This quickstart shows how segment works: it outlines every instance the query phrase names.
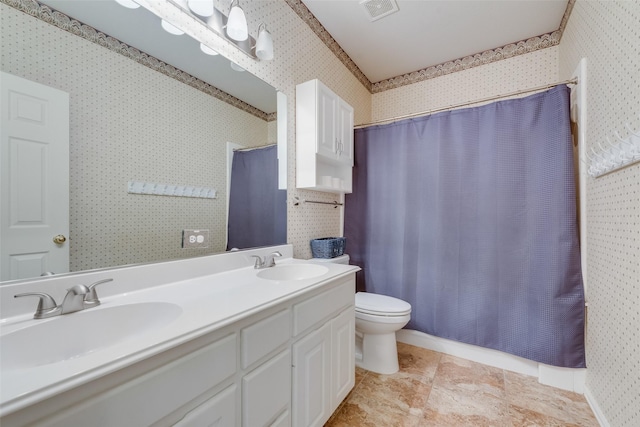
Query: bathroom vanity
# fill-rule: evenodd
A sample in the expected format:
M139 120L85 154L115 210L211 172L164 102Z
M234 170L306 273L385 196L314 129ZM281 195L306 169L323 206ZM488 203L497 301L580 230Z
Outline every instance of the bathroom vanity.
M0 286L2 310L10 316L1 320L1 423L3 427L28 425L49 426L142 426L158 425L199 426L322 426L354 385L354 296L356 267L336 264L321 266L291 259L291 245L275 247L35 281ZM65 288L109 277L115 279L101 288L101 306L44 320L31 319L37 300L12 299L12 294L23 292L49 292L58 300ZM274 250L284 253L275 267L256 270L250 255L264 255Z

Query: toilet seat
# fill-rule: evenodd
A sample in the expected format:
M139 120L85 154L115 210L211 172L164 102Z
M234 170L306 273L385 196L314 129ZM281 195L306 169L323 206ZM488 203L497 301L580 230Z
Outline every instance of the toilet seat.
M387 317L404 316L410 314L411 310L411 305L405 301L389 296L364 292L357 292L355 296L355 311L358 313Z

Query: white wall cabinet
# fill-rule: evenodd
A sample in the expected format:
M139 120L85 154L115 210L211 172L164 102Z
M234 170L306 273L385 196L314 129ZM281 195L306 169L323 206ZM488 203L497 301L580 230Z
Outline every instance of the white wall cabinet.
M338 134L337 138L339 154L339 160L351 167L353 166L354 162L353 152L354 134L354 112L353 107L338 97L337 116L338 123L337 124Z
M338 279L196 339L28 407L2 418L2 427L24 426L105 427L131 425L196 427L207 426L228 427L283 427L322 426L354 385L354 305L355 273L345 278Z
M300 84L296 86L296 123L297 187L337 193L352 193L353 139L354 111L352 107L317 79Z

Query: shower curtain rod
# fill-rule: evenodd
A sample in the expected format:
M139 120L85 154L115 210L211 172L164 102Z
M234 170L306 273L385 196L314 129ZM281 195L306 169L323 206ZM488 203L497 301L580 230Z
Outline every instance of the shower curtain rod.
M256 149L264 148L276 145L276 143L270 143L272 144L267 144L258 146L242 148L237 149L233 149L234 153L236 151L248 151Z
M509 93L475 100L429 110L380 120L354 126L354 129L358 129L374 125L393 122L404 119L429 115L438 112L450 110L474 104L496 100L513 96L551 88L563 84L578 84L578 78L574 78L572 79L527 89L521 90Z

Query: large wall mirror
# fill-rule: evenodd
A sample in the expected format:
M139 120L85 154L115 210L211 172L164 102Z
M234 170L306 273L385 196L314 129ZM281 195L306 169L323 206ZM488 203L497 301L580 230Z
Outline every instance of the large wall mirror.
M48 243L62 235L49 251L69 250L68 270L48 265L48 256L25 252L3 260L0 272L2 282L36 276L43 270L57 274L207 255L237 248L286 243L286 196L282 177L268 180L259 174L266 169L277 170L278 159L263 154L272 148L285 163L286 155L278 144L278 120L285 119L286 111L277 112L277 105L286 106L286 99L272 87L221 57L204 54L199 43L185 35L173 35L162 29L160 19L144 8L126 9L113 0L42 0L38 3L28 0L0 1L2 28L2 72L67 93L69 106L68 167L43 163L49 154L38 151L35 161L22 162L22 172L17 175L2 174L3 199L0 203L3 252L9 240L6 229L27 229L30 222L45 233ZM16 176L31 182L26 188L50 191L52 185L45 175L57 171L68 173L68 204L32 201L42 214L38 219L28 207L25 221L13 223L16 208L10 204ZM262 207L270 194L278 198L277 224L273 224L273 215L262 213L257 220L246 219L240 230L275 230L273 236L251 243L228 244L229 199L241 199L233 212L245 213L251 205L242 199L259 200ZM254 164L244 172L234 171L230 164L236 153L261 152L269 167L243 160L243 165ZM206 247L183 248L183 230L208 230ZM3 149L1 158L3 170L32 148L14 150L15 136L1 142L14 148ZM68 212L68 230L57 230L46 224L48 216L56 207ZM142 185L162 184L168 195L138 193ZM258 187L249 180L244 190L238 182L245 179L230 178L235 173L262 182L272 182L269 188ZM32 101L40 97L28 95L24 104L29 117ZM24 241L26 234L14 235L13 240ZM3 94L8 85L3 73ZM63 14L47 12L46 6ZM257 190L259 199L248 191ZM44 111L43 120L52 118Z

